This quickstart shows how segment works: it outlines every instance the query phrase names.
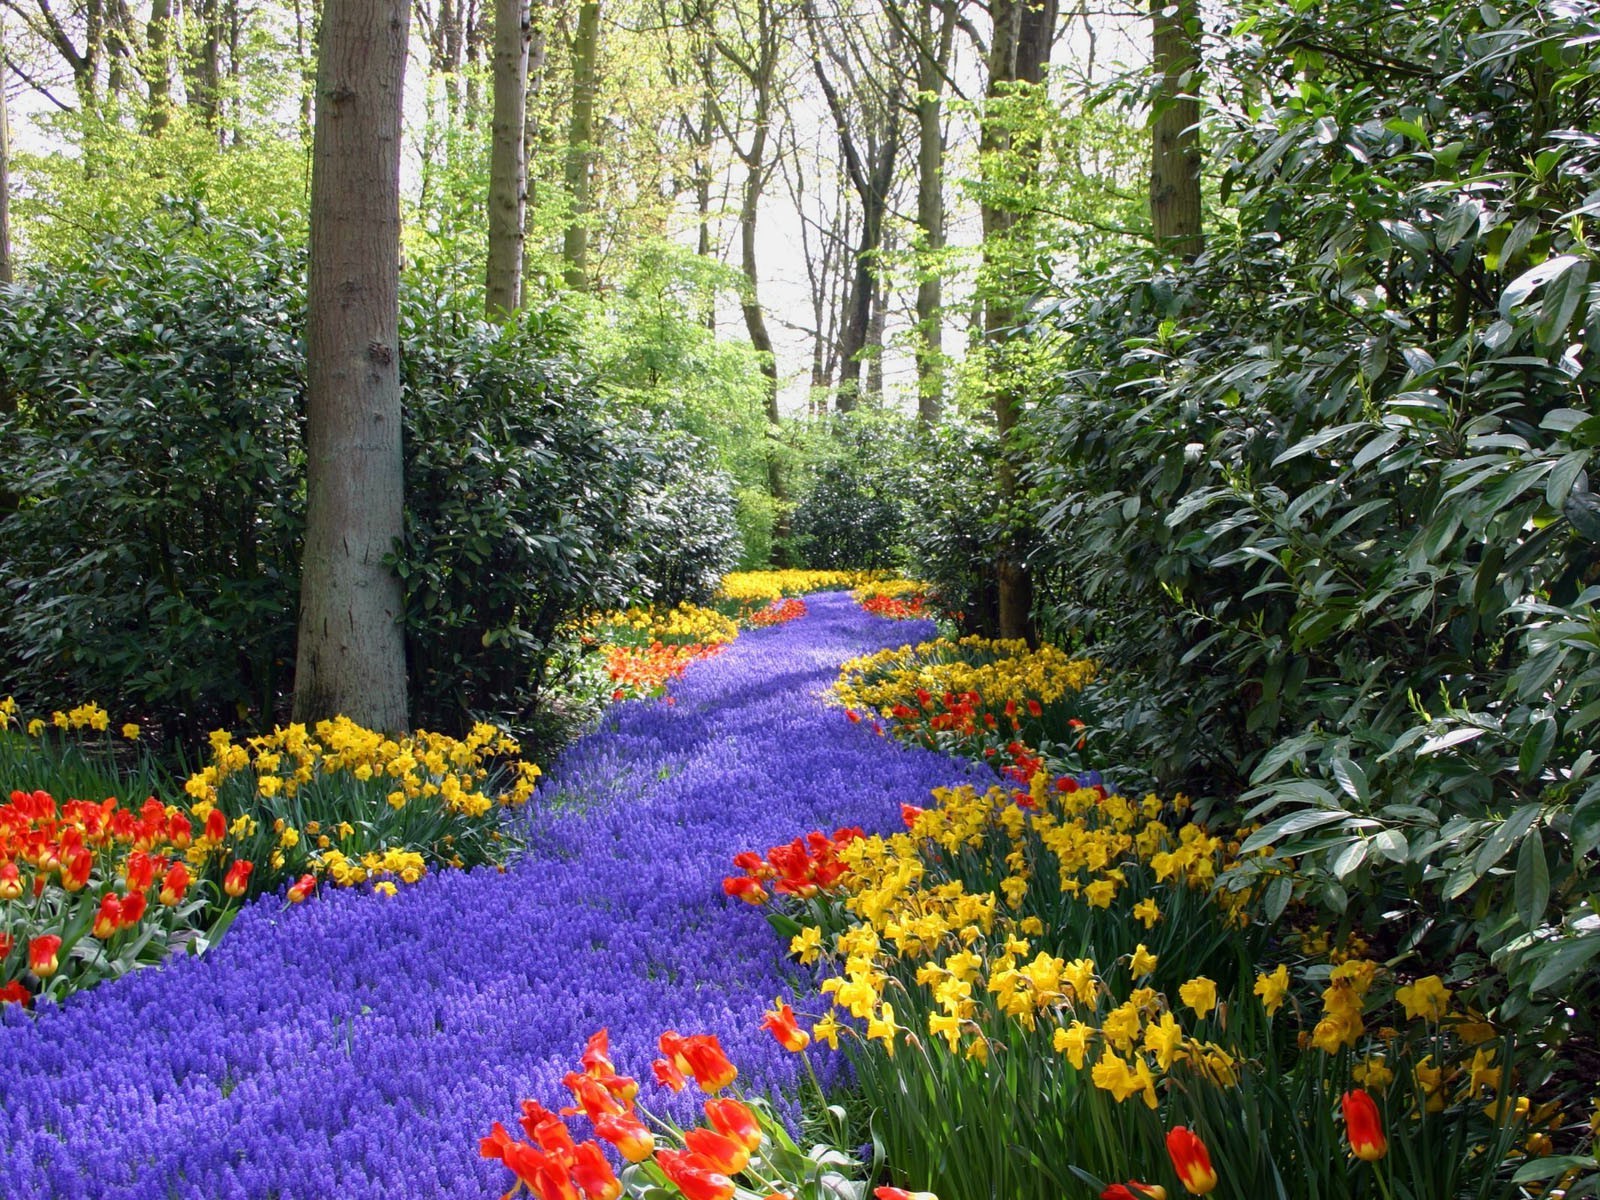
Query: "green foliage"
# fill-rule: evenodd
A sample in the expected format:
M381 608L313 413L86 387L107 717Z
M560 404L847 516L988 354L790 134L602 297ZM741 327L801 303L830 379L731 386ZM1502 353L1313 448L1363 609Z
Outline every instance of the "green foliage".
M914 576L933 585L945 613L962 614L960 623L966 632L994 633L993 615L996 606L993 525L1000 509L994 481L1000 442L992 424L953 418L918 434L914 461L917 468L907 473L906 536Z
M274 228L295 242L304 240L309 176L309 145L274 129L252 128L224 148L216 131L180 108L159 136L147 136L114 114L62 113L45 119L50 136L74 146L76 153L17 154L14 165L18 193L13 201L18 238L26 249L28 263L37 267L70 266L92 255L102 239L131 233L179 203L229 215L244 228Z
M16 290L0 316L0 367L17 411L0 417L0 468L15 494L14 510L0 518L0 633L10 686L37 703L66 706L97 695L146 719L194 732L247 719L264 726L280 714L292 663L303 508L303 251L279 234L211 219L198 208L172 208L137 234L100 241L92 253ZM507 327L482 321L478 293L454 280L408 275L402 289L402 361L408 506L405 539L394 560L405 581L408 651L418 723L458 728L479 712L524 717L536 707L558 627L573 616L635 596L705 596L737 553L733 490L697 440L659 425L612 419L589 379L573 362L571 326L558 310L530 313Z
M300 429L303 299L301 255L272 228L254 231L176 209L161 213L139 234L102 240L93 256L61 266L12 291L0 312L0 369L16 412L0 417L0 470L22 503L0 522L0 639L11 687L42 703L67 707L94 696L135 715L153 714L192 727L271 709L292 658L299 536L302 525Z
M908 423L893 413L862 410L832 417L810 441L810 480L793 513L792 536L804 566L813 569L887 569L897 567L902 559L901 544L905 522L902 501L908 482L907 457Z
M1583 397L1595 384L1596 301L1586 234L1599 159L1592 81L1599 72L1592 19L1512 3L1375 17L1367 6L1260 5L1236 49L1241 73L1270 69L1289 102L1239 112L1215 150L1233 212L1196 265L1153 274L1134 266L1082 289L1047 319L1065 333L1068 366L1029 424L1054 619L1083 631L1111 668L1138 682L1122 696L1123 754L1213 797L1250 787L1251 819L1271 819L1251 845L1278 847L1235 880L1241 887L1296 860L1299 892L1395 939L1392 950L1449 962L1507 1017L1535 1018L1592 993L1591 957L1600 952L1592 878L1600 827L1600 785L1588 775L1600 696L1596 510L1586 475L1600 431ZM1373 44L1396 48L1380 64L1369 59ZM1319 54L1303 51L1314 16Z

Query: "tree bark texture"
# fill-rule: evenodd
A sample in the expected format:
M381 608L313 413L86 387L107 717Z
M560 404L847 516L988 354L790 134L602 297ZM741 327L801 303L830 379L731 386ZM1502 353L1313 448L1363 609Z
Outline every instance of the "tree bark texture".
M1157 82L1152 117L1152 165L1150 200L1154 236L1157 248L1189 262L1203 251L1200 174L1201 154L1198 139L1199 14L1196 0L1151 0L1153 67Z
M150 16L146 26L145 70L147 74L148 111L146 118L146 129L153 134L160 133L170 122L171 86L170 43L171 39L172 5L171 0L151 0Z
M594 112L598 86L599 0L584 0L579 9L572 54L573 94L565 170L565 183L570 206L570 220L563 239L564 281L571 290L584 291L588 288L588 256L590 195L595 133Z
M7 62L3 33L0 29L0 284L10 284L14 278L13 256L10 223L10 197L9 164L10 149L8 112L4 91ZM5 411L4 380L0 376L0 411Z
M921 0L918 12L918 87L916 105L918 140L917 221L920 255L916 304L918 338L915 351L918 386L918 417L927 426L937 422L942 412L945 375L943 341L942 283L940 255L946 244L943 174L945 151L942 117L942 96L953 53L956 14L953 2L938 3L940 20L936 31L932 15L937 0Z
M1058 11L1056 0L996 0L993 6L995 26L990 51L987 96L990 105L1000 102L1017 83L1041 85L1052 47ZM1004 638L1032 638L1032 581L1026 565L1028 545L1015 517L1010 519L1000 537L996 552L997 633ZM1024 398L998 368L991 400L1002 447L996 476L1003 509L1010 513L1020 495L1017 461L1009 439L1020 418ZM996 350L1015 334L1021 319L1020 288L1005 279L989 279L984 316L986 341ZM992 272L998 263L1013 262L1016 248L1008 244L1014 237L1020 214L987 201L981 209L985 259ZM980 153L986 156L1023 155L1023 174L1037 172L1037 145L1016 145L1003 123L986 118L980 132Z
M408 724L401 583L384 561L404 530L398 320L400 125L409 0L326 0L321 31L312 169L307 346L307 512L293 718L305 722L341 714L374 729L396 733Z
M488 204L488 248L486 282L486 310L491 320L506 317L516 310L521 300L525 224L526 166L524 139L528 60L531 35L528 0L495 0L493 59L493 112L491 128L491 159Z

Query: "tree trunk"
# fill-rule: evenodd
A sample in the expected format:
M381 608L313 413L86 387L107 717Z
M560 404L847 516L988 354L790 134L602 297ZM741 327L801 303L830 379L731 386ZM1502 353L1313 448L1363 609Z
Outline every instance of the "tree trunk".
M523 245L525 263L528 229L535 218L537 181L528 166L534 162L535 151L545 136L541 123L540 110L541 95L547 78L548 26L553 18L550 0L539 0L537 8L530 8L530 39L524 101L525 109L523 133L524 193L523 211L524 227ZM532 300L533 274L524 269L522 275L520 305L525 308Z
M1157 82L1151 121L1152 138L1151 211L1155 244L1163 251L1189 262L1203 250L1200 174L1201 160L1197 128L1199 120L1198 75L1199 16L1196 0L1151 0L1153 67Z
M509 316L520 304L523 270L526 163L524 155L525 112L529 48L531 35L528 0L495 0L493 62L493 107L489 195L486 309L491 320Z
M1032 638L1032 582L1026 566L1027 536L1015 506L1020 497L1016 452L1010 443L1024 400L1014 382L1016 375L1005 366L1005 343L1015 335L1023 313L1018 298L1023 287L1013 265L1020 259L1015 242L1027 232L1019 227L1019 214L986 198L982 210L985 267L989 274L984 311L985 337L991 351L992 403L1001 445L996 484L1007 516L996 551L997 632L1004 638ZM995 107L1020 84L1041 85L1052 46L1057 13L1056 0L994 0L995 28L989 55L988 104ZM980 131L980 157L991 162L1001 155L1022 155L1023 176L1037 171L1037 144L1015 144L1007 125L987 112Z
M10 190L9 171L10 141L8 111L4 89L8 70L3 25L0 25L0 286L14 282L13 255L10 222ZM0 412L8 411L3 375L0 375Z
M171 88L170 39L172 16L172 0L151 0L151 10L146 29L146 62L148 105L146 128L149 133L158 134L166 128L170 121Z
M564 281L575 292L588 289L588 218L595 131L594 125L599 37L599 0L585 0L580 6L572 53L573 94L565 171L565 184L570 207L570 219L563 238Z
M936 35L932 19L933 0L924 0L919 9L917 118L918 122L917 195L918 261L916 369L918 384L918 418L926 426L937 422L942 412L945 374L943 345L942 264L939 260L946 243L943 177L945 146L942 123L942 96L953 51L956 12L952 3L940 4L941 21Z
M189 107L200 115L205 124L214 128L218 125L220 113L221 59L221 33L217 0L193 0L190 6L190 26L198 36L199 44L186 47L185 60L185 81Z
M370 728L395 733L408 725L401 581L383 561L404 531L398 319L400 130L409 0L326 0L320 44L312 170L307 343L307 513L293 713L298 722L344 714Z
M763 185L766 130L763 126L755 135L754 148L748 159L740 216L741 269L745 280L741 305L749 339L758 354L764 385L768 429L767 461L769 492L779 512L773 536L780 549L775 558L776 565L786 565L786 555L781 547L788 534L788 520L785 508L788 498L778 442L781 420L778 374L773 346L758 293L757 218Z

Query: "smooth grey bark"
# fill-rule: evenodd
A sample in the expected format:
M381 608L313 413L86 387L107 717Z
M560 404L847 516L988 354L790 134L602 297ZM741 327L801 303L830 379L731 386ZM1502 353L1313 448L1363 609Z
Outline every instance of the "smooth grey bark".
M396 733L408 724L401 580L385 562L404 530L398 323L400 130L408 18L408 0L326 0L321 31L312 160L307 341L307 512L293 713L298 722L344 715L368 727Z
M509 316L521 303L524 244L526 188L525 130L528 59L531 37L528 0L495 0L493 59L493 112L491 126L491 158L488 203L488 246L486 280L486 311L491 320Z

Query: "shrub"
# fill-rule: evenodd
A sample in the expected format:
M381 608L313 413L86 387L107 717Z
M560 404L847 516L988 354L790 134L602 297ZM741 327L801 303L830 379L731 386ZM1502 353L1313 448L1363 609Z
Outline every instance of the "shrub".
M791 532L804 564L813 569L893 569L902 559L901 541L904 522L902 499L905 489L905 430L903 422L887 414L860 413L835 417L827 427L828 438L820 442L811 482L795 507Z
M1600 168L1587 85L1542 92L1534 80L1554 54L1576 82L1597 74L1592 18L1514 3L1504 9L1440 7L1423 23L1393 13L1379 38L1409 62L1466 65L1373 81L1342 66L1319 75L1286 107L1218 115L1228 131L1215 148L1236 213L1195 265L1095 280L1052 318L1065 339L1068 368L1029 422L1040 449L1034 479L1059 624L1082 628L1122 689L1123 754L1216 797L1248 792L1252 819L1271 819L1249 844L1280 849L1240 870L1240 887L1273 873L1276 909L1290 899L1289 860L1298 868L1292 891L1382 930L1394 949L1456 962L1502 1015L1589 1025L1599 939L1590 881L1600 838L1600 784L1588 775L1600 687L1595 579L1600 507L1586 481L1600 426L1576 398L1594 387L1595 316L1591 250L1565 215L1582 205ZM1273 5L1239 52L1251 71L1303 34L1308 13ZM1316 15L1329 45L1375 37L1368 8L1338 6Z

